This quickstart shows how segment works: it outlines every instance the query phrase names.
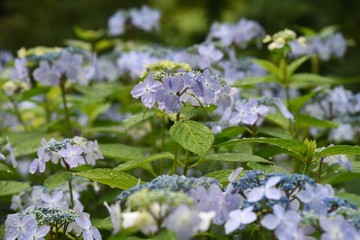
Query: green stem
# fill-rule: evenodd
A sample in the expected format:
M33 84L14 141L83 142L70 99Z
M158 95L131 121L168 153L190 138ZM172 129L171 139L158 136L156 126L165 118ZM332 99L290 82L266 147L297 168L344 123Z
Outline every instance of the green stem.
M70 208L74 208L74 201L72 187L71 177L68 182L69 190L70 197L70 201L71 205ZM64 159L62 159L65 166L68 172L70 170L70 166L66 163Z
M67 105L65 89L65 85L67 80L65 76L62 76L60 83L60 87L61 91L63 105L65 114L65 118L68 126L68 130L71 137L72 136L74 135L73 132L72 124L71 123L69 111Z
M304 175L307 173L310 165L311 164L307 161L306 160L305 166L303 172Z
M320 66L320 63L319 58L317 56L313 56L311 59L311 72L314 74L319 74L320 68L319 64Z
M185 156L184 166L183 171L183 175L186 176L189 164L189 157L190 153L189 150L186 149Z
M8 96L9 99L12 104L16 115L18 120L23 127L25 132L28 132L28 129L21 115L16 102L15 101L11 96Z
M321 158L320 161L318 169L317 178L317 183L320 183L321 181L321 174L322 168L323 158Z
M174 150L174 159L172 171L172 174L175 174L176 172L177 167L178 155L178 143L176 142ZM180 120L180 113L178 113L177 112L176 117L174 124Z

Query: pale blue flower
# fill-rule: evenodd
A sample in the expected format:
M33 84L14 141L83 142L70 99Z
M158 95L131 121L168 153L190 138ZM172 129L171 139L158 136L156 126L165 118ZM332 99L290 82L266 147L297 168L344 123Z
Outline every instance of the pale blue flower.
M180 111L181 104L180 99L180 94L184 89L184 83L183 79L180 75L176 75L170 78L168 77L163 77L163 88L158 91L157 94L159 104L163 104L165 106L165 110L169 113L176 113Z
M140 77L143 71L144 71L147 64L152 64L158 61L157 58L156 58L152 56L147 52L132 51L130 52L122 53L118 59L116 61L119 71L120 74L124 74L129 73L131 79L136 79Z
M165 224L166 227L171 230L176 234L177 239L182 240L186 240L190 238L194 233L197 227L197 226L201 220L197 213L191 210L188 206L182 205L181 205L175 209L168 217Z
M265 196L268 200L269 199L279 200L281 197L281 190L276 188L275 186L280 182L281 178L277 176L268 179L265 185L263 186L253 188L248 194L247 199L248 202L256 202L264 198Z
M108 32L110 36L118 36L124 33L125 29L125 25L127 18L124 12L120 11L118 11L108 19Z
M18 214L9 214L5 222L5 240L13 240L17 239L26 240L32 240L37 230L38 226L38 224L36 220L36 216L33 214L26 215L21 218Z
M202 77L202 83L204 91L204 95L202 96L203 102L204 105L215 104L217 101L218 100L221 88L221 84L213 77L208 69L207 69L203 72Z
M321 227L322 228L324 232L321 236L321 240L341 240L360 239L360 234L355 227L345 220L343 216L342 215L338 215L335 219L321 218L319 222Z
M83 151L81 146L72 146L71 144L67 144L66 147L66 149L62 149L59 151L58 152L59 155L64 158L65 162L72 168L76 167L79 165L85 164L85 161L82 155Z
M159 24L160 16L161 16L160 12L147 6L148 5L143 5L141 9L140 10L136 10L134 9L130 11L131 21L133 25L143 30L148 32L152 30L153 29L157 29L159 28Z
M117 202L114 204L109 206L106 201L104 204L108 211L109 212L111 221L113 226L113 230L112 234L114 235L118 233L120 231L121 221L122 216L121 215L120 203L118 202Z
M46 238L44 238L48 233L50 230L50 226L43 226L41 227L40 227L37 231L34 236L34 240L43 240Z
M249 207L242 210L239 209L231 211L229 214L229 218L226 222L224 226L225 228L225 233L228 234L244 226L253 222L257 219L257 214L252 211L254 207Z
M137 99L137 98L141 97L141 100L146 107L148 108L152 108L155 104L157 97L158 92L162 86L161 82L157 81L153 79L152 75L148 75L145 79L137 84L130 93L133 97Z
M205 45L205 44L199 46L198 49L199 57L198 64L201 69L205 69L208 68L214 63L222 59L223 57L223 53L219 50L216 49L214 45L215 44L209 44Z
M47 86L58 86L60 82L61 73L53 66L49 66L51 65L49 63L45 61L41 61L39 67L34 70L33 75L35 80L42 83L42 85Z
M80 226L82 230L83 240L100 240L102 239L101 235L99 231L96 227L92 226L89 216L86 214L82 215L82 216L75 219L76 223Z
M297 226L300 222L301 218L299 214L295 211L290 209L291 210L284 210L286 209L282 206L278 204L277 204L273 206L273 212L274 213L265 215L261 221L261 225L270 230L274 230L276 228L281 225L292 226Z
M24 58L16 58L14 62L14 67L12 75L12 79L15 80L20 80L25 82L29 82L30 80L28 70L26 64L26 59Z
M72 54L67 51L63 51L60 56L58 60L54 63L54 68L62 74L65 74L68 79L73 81L77 80L77 78L79 74L82 69L83 58L81 55L77 54Z

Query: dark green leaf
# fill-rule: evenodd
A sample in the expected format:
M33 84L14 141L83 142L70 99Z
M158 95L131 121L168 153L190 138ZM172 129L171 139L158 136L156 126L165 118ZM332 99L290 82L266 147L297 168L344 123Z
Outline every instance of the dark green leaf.
M108 185L113 188L128 189L134 186L138 183L138 179L129 174L128 174L124 172L112 169L108 169L105 168L101 169L95 169L74 173L76 174L83 177L87 178L93 181Z
M92 225L99 229L112 230L113 228L113 227L110 217L108 217L104 219L94 218L91 219Z
M275 127L261 127L259 131L259 133L265 134L271 136L271 137L275 137L279 138L288 139L292 137L288 132L283 129Z
M220 182L221 183L227 183L228 181L228 176L236 169L223 169L225 170L220 170L208 173L204 175L204 177L213 178L214 178Z
M107 158L109 158L117 160L125 161L129 160L142 159L144 156L141 150L141 149L134 147L121 144L100 144L99 147L103 155Z
M261 157L254 155L243 153L216 153L214 154L209 154L204 157L204 160L207 161L234 162L257 162L268 163L273 164L273 163Z
M60 173L59 173L52 175L49 177L44 181L44 185L50 190L54 189L62 185L71 179L72 175L72 173L68 172L62 172Z
M209 128L202 124L198 122L187 120L189 121L183 121L175 123L170 129L170 134L174 140L186 149L190 151L200 155L204 155L212 145L214 140L214 134Z
M244 142L265 143L277 146L282 148L288 151L299 158L299 159L303 160L303 159L307 152L307 148L305 144L301 141L296 139L288 139L268 138L244 138L242 139L237 139L216 145L217 146L223 146L232 145L243 142Z
M156 114L155 113L155 112L151 110L147 110L146 112L138 113L134 115L133 115L122 122L122 123L126 130L141 122L148 119Z
M276 82L278 82L278 79L273 76L267 75L269 76L260 76L246 77L236 81L236 82L231 85L234 87L240 87L251 86L255 85L259 83Z
M11 195L16 194L23 191L27 190L30 188L30 184L26 182L8 181L6 181L0 180L0 196Z
M319 159L327 156L336 155L360 155L360 147L356 146L342 145L338 145L334 146L331 146L326 148L315 154L315 159Z
M116 167L115 169L118 170L123 171L132 169L138 167L142 167L144 164L149 163L156 160L163 159L172 159L174 158L173 154L172 154L168 152L162 152L164 153L160 153L152 155L146 158L143 157L138 159L129 161Z
M269 165L261 164L254 162L250 162L246 164L248 165L247 166L255 170L259 170L264 172L267 173L278 172L282 173L286 173L287 171L281 167L280 167L276 165Z
M331 121L323 120L307 115L300 114L296 114L295 117L295 122L297 126L297 127L301 128L302 127L308 127L327 128L334 128L338 127L338 123L336 122Z
M353 203L355 203L359 208L360 204L360 196L356 194L343 192L338 192L340 193L336 193L336 196L340 198L345 199Z
M305 62L309 59L310 59L310 56L304 56L302 57L301 57L295 60L290 64L289 65L287 71L288 69L288 76L290 76L291 77L296 70Z
M281 79L282 74L280 70L275 64L271 62L266 60L257 59L252 61L258 65L259 65L264 68L269 72L273 74L278 78Z

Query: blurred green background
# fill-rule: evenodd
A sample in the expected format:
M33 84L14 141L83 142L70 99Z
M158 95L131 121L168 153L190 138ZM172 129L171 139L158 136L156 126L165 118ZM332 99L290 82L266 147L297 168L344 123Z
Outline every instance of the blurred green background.
M176 46L186 46L203 41L213 20L233 23L244 17L258 21L269 34L284 29L285 27L296 30L301 26L311 27L317 31L326 26L336 24L347 39L351 39L355 45L349 48L344 59L327 63L323 71L327 73L345 76L352 76L359 75L360 49L356 43L360 42L359 26L360 22L360 1L346 0L257 0L168 0L147 1L90 0L0 0L0 49L8 49L15 53L20 47L49 46L63 46L63 39L75 38L72 27L76 25L86 29L95 29L106 28L108 19L116 10L122 8L127 9L145 4L162 11L161 26L161 32L151 34L150 39L161 44Z

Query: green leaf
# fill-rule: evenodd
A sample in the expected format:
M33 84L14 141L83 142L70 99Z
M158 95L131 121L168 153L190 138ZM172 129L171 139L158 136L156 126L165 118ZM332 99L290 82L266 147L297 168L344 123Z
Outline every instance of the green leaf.
M324 183L328 183L332 185L337 184L346 183L352 181L358 181L359 178L360 180L360 173L346 172L341 172L335 174L327 175L323 178L321 179L321 183L326 184Z
M273 164L273 163L261 157L254 155L243 153L214 153L216 154L211 154L205 155L204 160L207 161L211 161L238 162L260 162L264 163Z
M286 173L287 171L281 167L280 167L276 165L269 165L261 164L254 162L251 162L247 163L247 166L251 168L251 169L258 170L262 171L266 173L278 172L282 173Z
M92 104L99 103L103 102L106 98L112 94L120 88L122 88L122 86L117 86L113 84L109 83L98 83L90 86L75 85L74 88L78 91L82 93L83 93L83 95L81 99L81 102L87 104Z
M105 103L103 104L81 104L79 107L79 108L82 112L86 114L89 120L89 124L91 125L98 116L105 111L111 106L110 103Z
M326 120L322 120L308 115L298 114L296 114L295 117L295 122L298 128L304 127L308 127L327 128L334 128L338 127L338 123L336 122Z
M316 74L308 73L299 73L293 75L290 80L290 85L291 87L300 88L304 88L322 85L331 85L336 83L337 82L333 79L328 77L321 76Z
M10 181L2 181L1 179L0 184L0 196L11 195L16 194L22 191L24 191L30 189L30 184L26 182Z
M214 134L209 128L202 124L198 122L187 120L189 121L183 121L175 123L170 129L170 134L174 140L186 149L199 155L204 155L209 149L212 145L214 140Z
M103 29L97 30L87 30L82 28L78 26L74 26L73 30L76 36L83 40L90 41L94 41L104 36L105 32Z
M99 229L112 230L113 228L112 221L111 223L111 219L112 218L108 217L103 219L97 218L93 218L91 219L92 225Z
M119 170L123 171L132 169L138 167L140 167L147 163L149 163L156 160L163 159L174 159L174 155L168 152L162 152L164 153L160 153L152 155L146 158L142 158L130 161L127 162L116 167L115 170Z
M121 144L99 144L99 147L103 155L107 158L124 161L139 159L142 159L144 156L141 150L141 149L134 147Z
M236 81L236 82L231 85L234 87L238 87L251 86L255 85L259 83L276 82L280 81L276 78L272 76L268 75L269 76L260 76L246 77Z
M0 175L2 171L4 174L4 172L7 173L13 174L14 173L7 165L0 163Z
M162 229L164 230L161 230L159 234L158 234L152 238L150 239L153 240L175 240L177 239L175 233L173 231L166 229Z
M301 57L295 60L290 64L289 65L287 69L288 71L288 76L291 77L296 70L305 62L309 59L310 59L310 56L305 56Z
M309 100L323 90L318 90L316 91L312 91L309 93L296 98L290 100L290 106L292 111L295 112L299 112L301 109Z
M278 78L281 79L282 74L280 70L275 64L271 62L266 60L257 59L252 61L258 65L259 65L264 68L268 71L273 74Z
M292 137L288 132L283 129L274 127L262 127L261 129L260 127L259 133L265 134L270 136L273 137L279 138L288 139Z
M334 146L331 146L326 148L315 154L315 160L318 159L329 156L334 155L360 155L360 147L356 146L342 145L338 145Z
M237 139L216 145L217 146L225 146L232 145L243 142L244 142L265 143L277 146L284 149L288 151L300 159L303 160L307 152L307 148L305 144L301 141L296 139L289 139L269 138L244 138L242 139Z
M15 156L16 157L18 157L33 154L37 152L38 148L42 146L40 141L44 138L48 140L53 136L48 134L32 133L20 133L22 134L14 133L16 134L12 134L8 135L10 141L14 150Z
M340 198L345 199L351 202L356 204L359 208L360 204L360 196L356 194L350 193L342 192L340 193L336 193L336 196Z
M236 169L224 169L222 170L214 171L206 174L202 177L214 178L220 182L221 183L225 183L229 182L228 180L228 176Z
M128 189L134 186L138 183L138 179L131 175L121 171L112 169L103 168L101 169L93 169L81 172L74 173L76 174L91 180L97 182L107 185L111 186L109 187L124 189Z
M54 189L62 185L68 181L72 178L72 173L68 172L62 172L60 173L59 173L52 175L49 177L44 181L44 185L50 190Z
M146 112L138 113L124 120L122 123L126 130L141 122L148 119L156 114L155 113L155 112L151 110L147 110Z

